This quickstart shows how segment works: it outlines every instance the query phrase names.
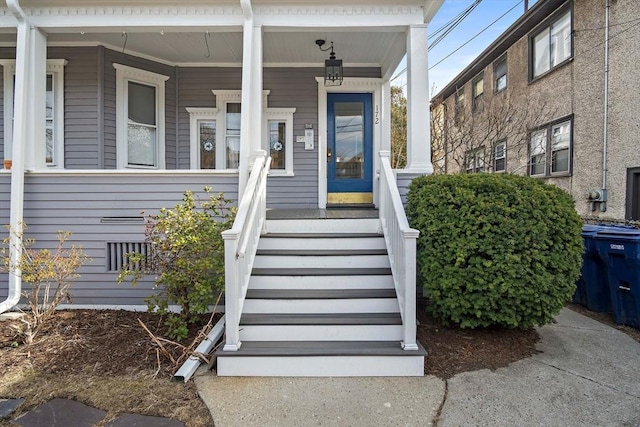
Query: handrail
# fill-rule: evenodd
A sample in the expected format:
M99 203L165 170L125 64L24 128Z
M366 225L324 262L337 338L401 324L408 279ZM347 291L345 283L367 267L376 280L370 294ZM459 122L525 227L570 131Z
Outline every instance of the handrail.
M416 338L416 241L420 231L411 228L408 223L393 171L391 167L389 151L380 151L381 165L380 172L379 215L392 270L393 278L401 313L403 328L403 334L402 349L407 350L418 350Z
M223 351L237 351L241 345L239 334L239 323L245 299L252 268L260 236L263 229L266 217L266 185L271 159L264 150L258 150L256 154L256 158L243 195L240 200L238 210L232 228L222 233L225 244L225 286L226 342Z

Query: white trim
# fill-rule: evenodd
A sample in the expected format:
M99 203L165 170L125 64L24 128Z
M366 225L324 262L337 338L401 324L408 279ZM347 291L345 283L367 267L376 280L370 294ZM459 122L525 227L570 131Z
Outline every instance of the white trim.
M29 172L29 176L53 176L51 175L61 176L142 176L146 175L151 176L186 176L195 175L218 176L238 176L238 170L212 170L168 169L133 169L129 168L127 169L46 169L33 172ZM0 175L5 174L10 175L11 171L0 169Z
M263 137L264 145L262 148L269 154L270 148L269 122L272 121L285 122L285 169L274 169L272 164L269 173L270 176L294 176L293 163L293 118L296 108L265 108L263 115Z
M218 137L218 128L217 123L219 119L219 108L205 108L187 107L186 109L189 114L190 120L190 169L200 169L200 136L199 123L202 121L212 121L216 123L216 151L215 155L216 161L215 169L218 169L217 164L219 160L220 143Z
M148 168L151 169L165 169L165 82L171 77L127 66L117 63L112 64L116 71L116 122L117 160L118 168L122 169L127 168L135 168L148 169L143 166L134 166L128 164L128 138L127 134L128 128L127 108L128 92L128 83L130 81L154 87L156 91L156 157L154 160L155 165Z
M47 59L46 70L47 75L51 74L53 78L54 108L53 118L54 134L54 142L53 163L47 164L47 168L64 168L64 68L68 61L64 59ZM12 159L13 124L14 82L14 78L16 67L16 61L13 59L2 59L0 63L3 67L4 107L4 158ZM41 138L43 139L34 141L35 149L46 149L46 138Z
M344 78L342 86L324 87L324 77L316 77L318 88L318 207L322 209L326 208L327 200L327 145L326 136L328 131L327 124L327 93L372 93L372 113L373 147L372 172L374 203L377 203L378 183L376 177L380 162L377 154L380 150L382 129L384 122L390 119L383 114L378 124L374 122L376 107L381 111L383 110L382 99L382 86L386 80L379 78Z

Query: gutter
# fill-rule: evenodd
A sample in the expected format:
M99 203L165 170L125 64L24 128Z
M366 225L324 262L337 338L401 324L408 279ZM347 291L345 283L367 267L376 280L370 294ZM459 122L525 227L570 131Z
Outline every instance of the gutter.
M19 94L16 87L14 109L15 122L13 132L12 145L13 143L12 157L10 207L10 261L12 266L17 266L22 256L22 244L24 193L24 177L25 171L24 150L24 139L26 129L27 108L26 101L28 88L23 79ZM30 41L31 29L26 15L20 6L19 0L6 0L7 6L18 22L17 29L16 68L16 76L27 76L30 61L25 57L18 61L18 50L21 46L25 46L21 55L26 56ZM20 301L22 280L20 267L9 272L8 293L6 300L0 303L0 314L12 309Z

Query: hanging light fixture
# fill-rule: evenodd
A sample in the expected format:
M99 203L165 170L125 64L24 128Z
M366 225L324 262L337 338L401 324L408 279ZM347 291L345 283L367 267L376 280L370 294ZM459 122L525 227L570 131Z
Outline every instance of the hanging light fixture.
M323 49L326 41L322 39L319 39L315 41L321 51L325 52L330 50L330 54L329 59L325 60L324 82L325 86L341 86L343 79L343 68L341 59L336 59L336 56L334 52L333 42L331 42L331 46Z

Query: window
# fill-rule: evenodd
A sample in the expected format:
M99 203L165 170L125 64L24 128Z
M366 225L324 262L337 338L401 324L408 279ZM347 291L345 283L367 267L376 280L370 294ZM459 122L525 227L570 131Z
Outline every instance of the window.
M494 62L494 92L497 93L507 88L507 59L506 54Z
M529 151L529 173L533 176L545 176L559 174L569 174L571 169L572 133L572 120L563 119L562 121L556 122L546 126L531 133Z
M267 108L264 112L266 127L266 135L263 137L269 147L264 147L272 158L271 171L271 175L284 175L293 176L293 115L296 109L294 108Z
M496 143L494 147L494 166L493 168L494 172L501 172L506 171L506 141L503 140Z
M485 151L483 147L478 149L470 150L465 153L465 168L467 173L485 172Z
M116 107L117 149L118 167L123 168L151 168L156 169L165 167L164 130L164 98L165 83L169 77L115 63L113 65L116 70Z
M627 179L626 210L626 220L640 220L640 167L627 168Z
M64 168L64 67L68 61L60 59L47 60L47 71L45 85L45 118L43 134L44 138L35 142L37 149L41 149L44 156L44 164L50 168ZM0 60L0 64L4 69L4 135L5 147L4 158L12 158L12 149L14 109L15 60Z
M530 37L531 62L532 60L530 80L536 78L559 65L572 56L571 14L569 10Z
M190 125L191 169L213 169L234 171L238 169L240 155L241 111L241 90L213 90L218 108L200 108L190 107L186 108L190 116ZM263 148L272 156L271 175L293 175L293 116L296 108L264 108L263 115L262 138L269 145ZM269 90L264 90L263 95L263 105L267 105Z
M479 75L474 78L472 82L473 102L473 111L483 111L484 103L483 104L484 96L484 85L483 74L482 71Z

